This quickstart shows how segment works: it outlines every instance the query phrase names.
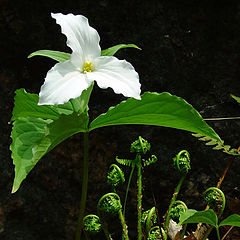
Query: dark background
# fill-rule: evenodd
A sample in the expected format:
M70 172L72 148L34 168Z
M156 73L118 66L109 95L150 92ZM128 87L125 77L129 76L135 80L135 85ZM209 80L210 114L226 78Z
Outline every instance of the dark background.
M47 72L56 62L42 57L26 58L31 52L41 49L48 49L71 52L65 45L66 37L60 33L60 28L50 16L51 12L82 14L88 18L91 26L98 30L101 40L100 44L103 49L122 43L136 43L143 51L132 49L121 50L116 56L121 59L128 59L139 73L143 91L166 92L182 97L195 107L205 117L216 117L239 116L240 110L239 105L230 98L230 93L240 96L240 1L202 1L142 0L117 1L57 0L19 1L0 0L0 114L1 118L0 135L0 239L7 240L56 240L73 240L81 189L82 151L82 135L76 135L62 143L40 161L23 183L17 193L10 195L14 174L14 168L9 151L11 126L8 124L13 106L14 91L19 88L23 88L32 93L38 93ZM156 199L161 216L165 213L172 193L180 176L172 167L172 157L182 149L190 150L192 164L192 169L183 186L179 198L184 199L190 208L202 209L206 206L202 199L202 193L207 187L215 186L227 163L231 157L221 152L213 151L186 132L172 129L144 126L117 126L94 130L90 136L90 153L89 188L87 213L96 212L97 200L110 189L104 184L108 166L113 162L116 155L123 158L131 157L129 150L130 143L140 135L148 140L152 145L152 153L157 155L159 159L158 163L144 170L144 191L143 203L145 210L153 206L153 193ZM240 212L240 166L239 159L235 159L231 168L221 187L227 196L227 205L224 217L230 214ZM125 99L122 95L115 95L111 89L103 90L95 86L90 102L90 113L93 118L106 111L110 107ZM226 143L236 148L239 146L239 120L215 121L208 122ZM133 184L129 197L128 214L129 231L132 239L136 238L135 194L136 190ZM240 239L239 231L233 230L229 239ZM117 227L113 236L117 239ZM222 234L227 230L222 229ZM214 234L210 239L215 239Z

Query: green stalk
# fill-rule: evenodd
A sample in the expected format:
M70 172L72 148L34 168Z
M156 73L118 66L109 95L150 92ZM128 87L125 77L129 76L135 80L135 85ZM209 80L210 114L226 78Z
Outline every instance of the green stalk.
M131 181L135 167L135 164L133 164L132 167L129 177L128 184L127 185L125 197L123 211L123 215L125 218L126 205L128 194Z
M216 228L216 229L218 240L222 240L221 239L219 231L219 227Z
M186 176L186 174L184 174L180 179L178 184L176 188L172 198L168 209L165 223L164 230L167 232L169 224L170 218L170 214L172 207L176 200L177 196L179 192L183 182Z
M121 222L123 231L124 238L125 240L129 240L127 227L124 216L121 210L120 210L118 214L119 214L119 218Z
M80 240L82 232L83 226L83 220L86 204L87 193L88 181L88 162L89 148L88 139L89 133L87 132L84 133L84 151L83 168L83 172L82 189L82 193L81 197L79 214L78 219L76 231L75 236L75 240Z
M138 160L137 164L138 172L138 178L137 182L138 188L138 194L137 198L138 200L137 204L138 220L138 240L141 240L142 238L142 228L141 224L142 214L142 174L141 170L142 166L141 161L141 156L142 155L138 154Z

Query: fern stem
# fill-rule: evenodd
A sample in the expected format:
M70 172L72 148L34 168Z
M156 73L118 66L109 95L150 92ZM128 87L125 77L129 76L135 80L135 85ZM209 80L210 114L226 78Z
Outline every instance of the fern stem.
M123 231L124 238L125 240L129 240L128 232L127 228L127 224L126 224L124 216L121 210L120 210L118 214L119 214L119 218L121 222Z
M137 154L138 160L137 164L138 172L138 178L137 182L138 188L138 194L137 198L138 200L137 204L138 220L138 240L141 240L142 238L142 228L141 224L142 214L142 174L141 170L142 166L141 161L141 155L139 154Z
M76 231L75 236L75 240L80 240L82 232L83 226L83 220L86 204L87 193L88 181L88 164L89 148L89 144L88 139L89 133L87 132L84 133L84 151L83 168L83 172L82 189L82 193L81 197L79 214L78 219Z
M125 197L124 202L123 213L124 218L125 216L126 206L128 194L132 178L135 167L135 164L133 164L132 167L129 177L128 184L127 185Z

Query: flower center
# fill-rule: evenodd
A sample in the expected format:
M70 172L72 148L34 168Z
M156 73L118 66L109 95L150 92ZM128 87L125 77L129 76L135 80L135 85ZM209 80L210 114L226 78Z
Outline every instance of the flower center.
M86 61L83 66L83 68L82 73L91 72L94 70L94 67L91 62L87 61Z

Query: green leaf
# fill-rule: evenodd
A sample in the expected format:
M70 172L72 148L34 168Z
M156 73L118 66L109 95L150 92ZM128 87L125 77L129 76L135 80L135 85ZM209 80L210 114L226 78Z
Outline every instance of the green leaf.
M240 97L238 97L232 94L229 95L234 99L239 103L240 103Z
M29 58L36 56L42 56L50 58L59 62L62 62L70 59L71 55L72 54L68 53L52 50L39 50L30 54L28 57ZM128 47L135 48L141 50L139 47L134 44L121 44L117 45L101 51L101 55L104 56L112 56L119 50L123 48L130 48Z
M16 192L19 188L21 183L32 169L43 156L52 149L58 144L67 138L79 132L84 132L87 130L88 122L88 117L87 113L83 113L80 115L74 113L70 115L62 115L56 120L44 120L40 118L30 117L20 117L13 123L13 127L11 135L12 141L10 148L12 152L12 156L15 167L15 176L12 191L12 193Z
M209 136L219 142L223 142L220 138L212 128L203 120L201 116L193 107L180 97L177 97L168 93L153 93L147 92L142 95L142 99L138 100L131 98L128 99L115 106L110 108L106 113L99 116L90 124L90 131L94 129L106 126L128 124L136 124L151 125L175 128L189 131L195 133L201 134L205 136Z
M211 209L206 210L202 211L198 211L191 209L189 209L187 210L181 214L178 225L180 225L188 223L204 223L217 227L217 223L218 221L217 216L213 210Z
M36 56L41 56L48 57L59 62L62 62L70 59L70 54L68 53L58 51L50 50L39 50L37 51L36 51L30 54L28 57L29 58Z
M115 46L114 46L107 49L101 51L101 56L112 56L118 51L123 48L130 48L128 47L135 48L141 50L141 48L140 48L134 44L120 44Z
M71 114L74 112L82 113L86 110L89 99L93 86L93 84L81 94L81 96L75 99L70 99L70 101L64 104L52 106L48 105L38 105L39 98L37 94L33 94L27 93L24 89L20 89L16 90L16 94L14 100L14 109L13 109L11 121L13 121L20 117L28 117L28 116L46 119L51 119L55 120L59 118L61 114Z
M234 215L231 215L222 221L219 225L220 226L222 226L227 225L240 227L240 215L236 214L232 214Z

